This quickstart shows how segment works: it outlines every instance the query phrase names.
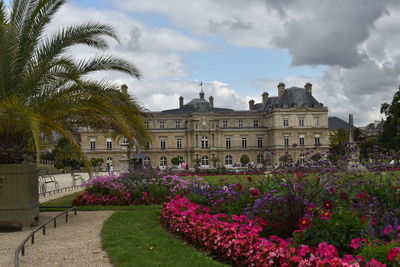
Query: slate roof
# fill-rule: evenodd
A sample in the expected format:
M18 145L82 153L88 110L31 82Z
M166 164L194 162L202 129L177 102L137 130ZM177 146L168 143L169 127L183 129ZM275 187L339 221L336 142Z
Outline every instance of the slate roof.
M299 107L316 108L320 108L324 107L323 104L318 102L305 88L291 87L292 88L287 88L281 98L277 97L269 97L266 107L261 103L255 104L252 112L262 111L265 110L270 110L276 108L292 108ZM236 112L232 109L211 107L210 103L204 98L204 93L202 90L200 93L200 98L196 98L192 100L181 108L161 111L161 113L168 114L186 114L194 112L212 112L221 113Z
M341 128L347 131L349 130L349 126L348 122L345 121L337 117L333 116L334 117L328 117L328 127L330 131L336 131ZM357 128L356 126L355 128Z

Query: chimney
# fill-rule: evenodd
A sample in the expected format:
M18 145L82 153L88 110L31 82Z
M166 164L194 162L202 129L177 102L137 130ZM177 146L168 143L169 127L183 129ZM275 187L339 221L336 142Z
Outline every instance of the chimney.
M268 100L269 94L266 92L265 91L262 95L262 100L263 106L266 106L268 102Z
M307 82L304 87L308 93L310 93L312 96L312 84L309 82Z
M278 87L278 94L279 98L281 98L285 92L285 84L282 82L280 82L277 87Z
M179 98L179 108L183 108L184 100L184 99L181 95Z
M215 108L214 107L214 100L213 96L210 96L209 99L209 101L211 109Z
M121 87L121 92L125 94L128 94L128 86L126 84L122 84Z
M249 101L249 110L254 110L255 101L252 99Z

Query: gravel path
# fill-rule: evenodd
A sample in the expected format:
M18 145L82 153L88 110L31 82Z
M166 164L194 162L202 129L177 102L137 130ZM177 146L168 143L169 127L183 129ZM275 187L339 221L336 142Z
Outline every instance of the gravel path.
M51 222L46 229L46 234L44 237L40 232L35 235L35 244L31 246L30 241L26 247L26 256L20 256L20 266L38 267L46 266L50 267L65 266L72 266L99 267L112 266L106 253L101 247L100 234L104 220L111 215L114 211L104 211L88 212L78 211L77 216L69 215L69 222L66 224L63 216L57 222L57 228L53 228ZM30 230L26 231L14 233L0 233L0 266L3 267L13 266L13 255L15 250L21 241L26 237ZM44 212L40 214L40 221L43 221L57 213L50 212Z

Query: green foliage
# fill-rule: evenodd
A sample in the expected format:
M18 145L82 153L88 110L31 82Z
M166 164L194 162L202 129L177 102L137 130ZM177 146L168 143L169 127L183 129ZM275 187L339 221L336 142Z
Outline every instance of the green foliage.
M241 161L242 165L245 165L249 163L250 162L250 158L246 155L242 155L240 158L240 163Z
M91 165L95 168L101 165L104 161L102 158L91 158L90 161L91 161Z
M171 159L171 163L175 166L179 165L181 162L181 161L178 157L174 157Z
M393 263L389 262L387 258L389 251L393 248L398 247L400 246L400 242L392 242L385 244L374 244L374 242L371 244L362 246L359 250L359 255L360 255L368 261L374 258L382 263L386 263L388 267L393 267L398 265L393 265Z
M359 217L352 214L352 211L339 207L332 210L332 214L329 219L325 220L321 218L319 214L311 219L311 226L303 231L294 234L295 241L302 244L306 244L316 246L320 243L325 242L336 246L341 253L350 253L351 249L349 246L351 239L358 238L363 227L363 225ZM322 214L323 211L319 212Z
M36 153L39 163L42 138L48 139L55 133L65 137L73 147L79 147L73 130L85 126L103 130L113 130L143 145L151 135L144 125L144 111L132 97L119 91L117 85L104 81L98 81L87 78L93 72L114 70L139 78L140 74L136 67L125 59L108 55L100 55L79 59L65 54L72 46L81 45L99 50L108 49L107 38L117 39L114 29L106 24L93 22L77 23L59 29L50 36L46 29L66 0L15 0L10 3L11 12L6 12L4 1L0 1L0 163L22 163L22 154ZM82 152L78 150L79 157L86 159ZM86 165L89 169L89 162L85 160Z
M400 88L394 95L391 104L387 103L383 103L381 106L381 113L386 115L386 120L383 126L383 131L380 140L386 148L392 148L390 149L400 150L400 92Z

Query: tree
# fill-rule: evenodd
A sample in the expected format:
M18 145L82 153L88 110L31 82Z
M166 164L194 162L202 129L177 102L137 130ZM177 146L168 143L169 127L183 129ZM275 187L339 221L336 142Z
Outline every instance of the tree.
M107 24L90 22L64 27L51 34L44 32L57 11L65 4L66 0L14 0L11 4L11 12L7 12L4 0L0 0L0 163L7 164L22 163L22 155L32 152L36 153L38 163L40 159L41 135L50 136L55 132L66 138L74 147L78 147L75 131L80 127L89 127L102 130L113 130L144 145L150 134L144 124L144 109L138 105L132 97L119 91L117 85L104 81L98 81L88 78L93 72L113 70L122 72L140 79L139 70L131 63L124 59L109 55L98 55L78 60L64 52L74 46L81 45L101 50L108 48L107 38L118 39L113 28ZM77 153L86 161L87 168L89 164L82 152L78 149Z
M394 94L393 99L391 104L387 103L383 103L381 106L381 113L386 116L386 120L383 126L383 130L381 135L380 140L385 147L391 149L400 150L400 87L399 90Z
M213 161L213 166L216 167L217 162L221 161L220 160L219 158L214 156L214 157L211 158L212 163Z
M175 166L179 165L181 162L180 158L178 157L174 157L171 159L171 163Z
M194 158L193 161L194 164L195 162L195 167L196 167L200 166L201 160L200 158Z
M246 155L242 155L240 159L241 164L244 165L248 164L250 162L250 158Z
M92 167L96 168L99 167L103 162L104 164L104 160L101 158L92 158L90 159Z
M82 159L82 158L79 153L79 148L71 144L68 140L64 138L60 138L57 143L54 150L55 158L55 166L60 169L62 169L66 166L72 167L73 168L77 168L81 165L79 163Z
M341 128L340 128L334 132L330 134L331 152L333 154L340 155L344 155L345 153L346 144L348 143L349 139L348 133L345 129Z

